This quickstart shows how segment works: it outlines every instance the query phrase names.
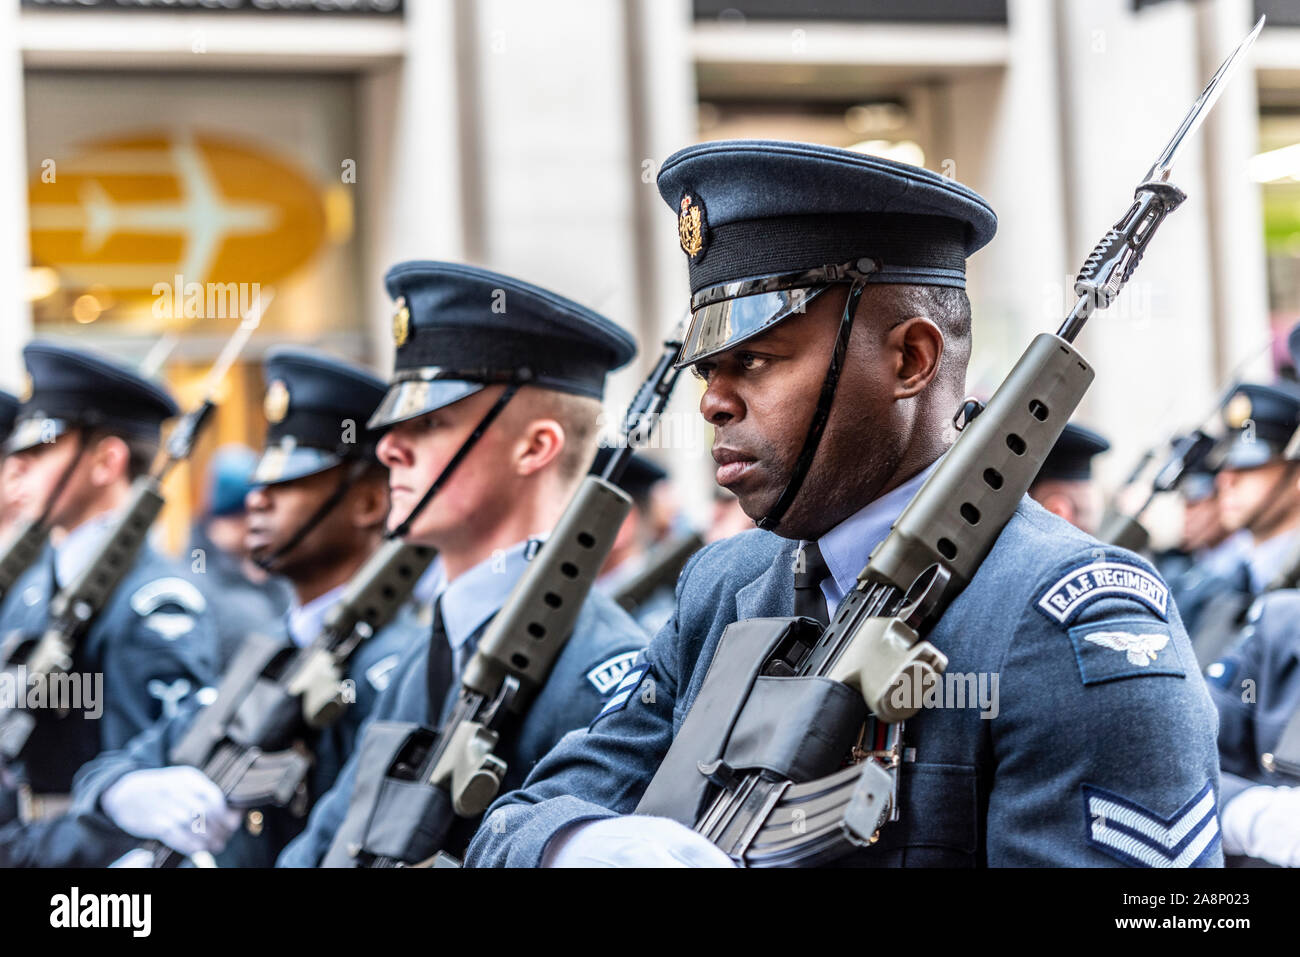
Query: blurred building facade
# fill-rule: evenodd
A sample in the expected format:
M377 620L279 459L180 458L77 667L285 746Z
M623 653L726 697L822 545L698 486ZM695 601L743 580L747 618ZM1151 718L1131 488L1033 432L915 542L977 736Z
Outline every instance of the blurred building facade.
M626 404L688 294L673 218L653 187L659 164L677 148L704 139L744 136L803 139L879 152L953 176L987 196L1001 217L999 237L969 264L976 339L968 390L987 395L1035 333L1053 329L1069 305L1074 272L1097 239L1124 212L1131 192L1219 61L1264 11L1271 17L1250 61L1177 166L1175 180L1190 196L1157 240L1125 297L1087 329L1079 343L1099 374L1080 416L1110 434L1116 449L1101 468L1114 481L1147 444L1207 413L1216 385L1235 367L1270 376L1269 332L1300 317L1300 159L1284 152L1300 137L1300 10L1261 0L821 0L354 0L196 0L89 2L0 0L0 188L11 214L0 226L0 284L10 292L0 353L0 385L20 386L20 346L32 335L68 335L162 370L187 399L235 323L240 291L274 286L277 298L232 386L210 445L260 436L258 352L281 340L316 344L384 370L391 360L390 304L380 280L388 265L406 258L466 259L550 286L606 313L638 334L643 354L612 386L609 409ZM711 487L707 431L694 413L699 387L690 379L681 385L660 451L702 517Z

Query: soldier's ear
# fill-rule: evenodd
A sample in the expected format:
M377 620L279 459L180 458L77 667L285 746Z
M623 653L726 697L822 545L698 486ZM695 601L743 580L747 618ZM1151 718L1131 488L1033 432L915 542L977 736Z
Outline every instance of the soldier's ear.
M520 438L514 445L514 460L512 464L517 474L522 477L533 475L545 468L560 456L567 440L566 431L561 423L551 418L542 418L528 421Z
M104 488L122 480L130 480L129 468L130 458L130 451L125 441L116 436L109 435L101 438L95 443L90 455L90 481L96 488Z
M923 316L914 316L892 327L886 335L886 351L893 361L895 376L894 399L901 399L914 397L928 387L938 373L944 349L943 334L932 320Z
M1061 492L1053 492L1042 497L1039 502L1046 510L1072 524L1076 524L1077 512L1075 504L1068 495Z
M355 484L352 490L352 516L354 525L358 528L369 529L384 526L391 506L386 472L374 471Z

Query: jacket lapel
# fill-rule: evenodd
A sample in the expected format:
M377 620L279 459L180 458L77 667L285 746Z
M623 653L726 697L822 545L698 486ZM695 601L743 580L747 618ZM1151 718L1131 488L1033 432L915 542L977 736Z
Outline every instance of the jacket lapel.
M793 563L797 542L783 540L782 546L768 569L736 593L737 620L753 618L793 616Z

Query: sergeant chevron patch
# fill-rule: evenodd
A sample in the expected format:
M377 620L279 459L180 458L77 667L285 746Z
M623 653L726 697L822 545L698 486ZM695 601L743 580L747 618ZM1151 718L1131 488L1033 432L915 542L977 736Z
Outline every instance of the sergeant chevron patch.
M1097 561L1079 567L1065 574L1041 596L1037 603L1038 608L1050 618L1064 625L1092 602L1107 597L1129 598L1147 606L1163 620L1167 620L1169 597L1168 587L1154 574L1135 565L1119 561Z
M1088 830L1088 843L1103 853L1131 866L1146 867L1192 867L1203 863L1212 852L1219 838L1215 796L1211 784L1207 783L1200 791L1170 817L1163 817L1117 794L1086 784L1082 788L1085 804L1085 825Z
M608 715L619 711L626 707L649 668L648 664L642 663L629 671L622 679L614 689L614 693L593 720L592 725Z

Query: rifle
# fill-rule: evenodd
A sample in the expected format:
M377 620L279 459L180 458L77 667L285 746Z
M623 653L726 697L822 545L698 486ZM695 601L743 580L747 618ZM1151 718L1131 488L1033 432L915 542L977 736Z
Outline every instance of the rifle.
M773 618L735 622L725 630L703 685L635 813L675 818L709 839L739 863L757 866L820 864L871 843L882 826L899 816L897 789L904 721L919 710L919 690L940 678L948 659L923 637L976 572L1020 502L1093 378L1093 371L1071 344L1094 309L1108 307L1132 274L1159 225L1186 197L1167 181L1174 156L1222 89L1223 81L1258 33L1263 20L1218 71L1136 191L1134 204L1093 250L1076 279L1077 302L1056 334L1039 334L981 412L967 402L958 414L959 436L877 548L824 631L812 618ZM848 754L860 761L844 766Z
M663 586L674 586L688 559L706 543L695 531L668 540L654 547L646 557L644 567L614 592L612 596L621 607L630 612L646 601Z
M350 702L343 679L347 662L359 646L387 625L409 597L416 583L435 557L434 550L393 539L385 542L356 573L338 603L329 610L321 634L307 647L296 650L275 639L256 634L250 635L232 660L219 685L216 699L200 710L169 756L172 764L196 766L222 789L230 806L244 809L291 806L296 797L305 800L305 778L314 760L304 740L311 731L327 728L340 718ZM184 855L155 840L145 846L154 853L154 867L172 867L184 862Z
M50 529L47 518L43 517L25 520L18 525L16 533L6 546L0 558L0 601L2 601L17 580L36 560L44 549Z
M268 293L243 319L209 372L201 404L181 418L173 429L154 469L133 482L126 507L81 573L57 592L49 604L49 621L39 639L30 642L19 635L0 648L0 668L7 670L25 665L27 680L47 681L50 677L70 670L77 643L113 595L118 585L132 568L149 531L165 503L161 485L174 467L189 457L200 434L216 407L214 398L223 379L256 328L272 294ZM0 711L0 759L13 760L20 755L35 727L36 719L29 711L10 708Z
M383 722L371 727L359 756L358 787L323 866L400 867L418 863L454 867L454 859L441 852L455 823L480 816L498 793L508 764L495 753L502 739L516 727L565 646L587 596L632 505L631 498L616 485L633 453L634 441L647 439L671 394L680 372L674 368L685 330L685 320L667 340L656 366L635 396L623 423L623 439L601 476L586 476L542 548L529 564L466 665L454 709L439 731L412 725Z

